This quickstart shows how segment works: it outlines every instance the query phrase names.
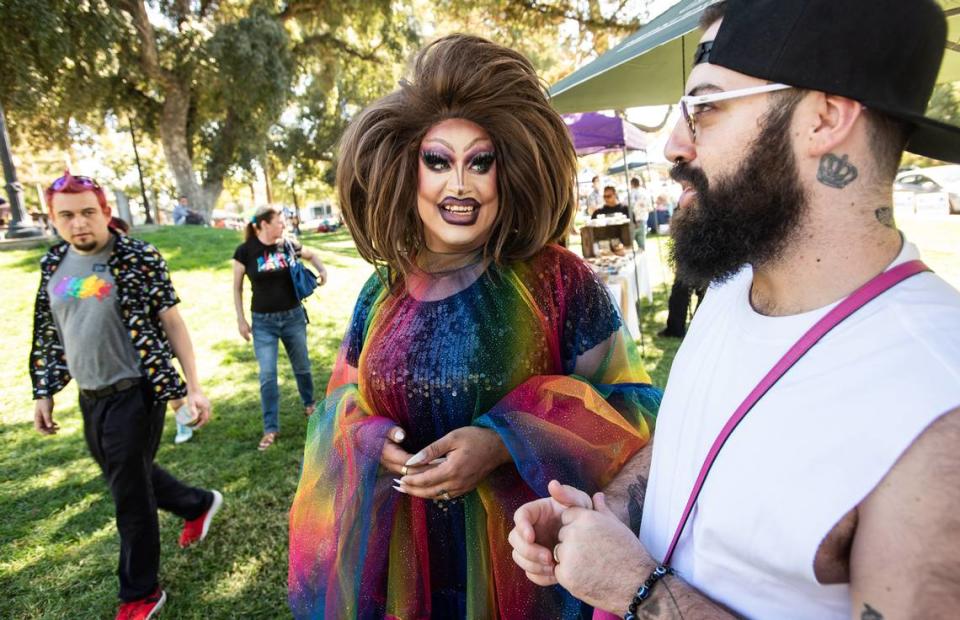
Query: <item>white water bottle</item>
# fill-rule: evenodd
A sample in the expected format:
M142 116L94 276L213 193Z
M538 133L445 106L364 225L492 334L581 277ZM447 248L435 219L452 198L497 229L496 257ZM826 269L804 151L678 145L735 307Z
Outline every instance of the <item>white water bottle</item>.
M188 426L194 424L196 420L186 403L179 408L178 408L175 414L176 422L181 425Z

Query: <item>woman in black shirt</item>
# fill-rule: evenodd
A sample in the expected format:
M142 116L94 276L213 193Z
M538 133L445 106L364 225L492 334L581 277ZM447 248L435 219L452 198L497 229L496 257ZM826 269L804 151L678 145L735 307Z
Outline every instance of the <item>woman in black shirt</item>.
M295 293L289 266L298 256L310 262L318 273L318 284L325 284L327 273L318 255L309 249L283 240L284 215L271 207L261 207L246 226L244 243L238 246L234 254L234 299L240 335L248 341L253 337L254 350L259 366L260 392L264 432L257 449L264 450L273 445L279 431L279 393L277 379L278 342L282 341L294 372L305 415L309 416L315 408L315 403L311 370L306 341L306 314ZM246 321L243 305L243 281L244 273L250 279L252 291L251 311L252 315L252 326Z

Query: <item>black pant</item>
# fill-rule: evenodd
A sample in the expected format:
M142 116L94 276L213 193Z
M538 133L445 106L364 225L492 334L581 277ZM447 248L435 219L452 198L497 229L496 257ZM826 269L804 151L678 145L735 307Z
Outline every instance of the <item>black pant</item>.
M705 289L692 287L678 277L673 282L668 302L668 316L664 334L682 338L686 332L686 320L692 295L695 291L698 297L697 308L705 295Z
M115 515L121 543L119 564L120 598L124 601L132 601L150 595L157 588L160 550L157 507L166 510L186 520L194 519L202 515L213 503L212 493L185 485L153 462L162 435L166 402L154 400L149 382L145 380L138 385L104 398L90 398L81 393L79 402L84 421L84 433L88 447L107 481L115 504Z

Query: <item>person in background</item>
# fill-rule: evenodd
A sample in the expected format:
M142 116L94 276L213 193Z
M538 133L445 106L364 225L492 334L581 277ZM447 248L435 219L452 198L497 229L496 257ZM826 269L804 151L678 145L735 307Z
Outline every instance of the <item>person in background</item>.
M672 207L670 199L667 194L659 194L656 199L653 208L646 219L648 232L655 235L660 233L660 226L668 224L670 220Z
M290 217L290 223L292 234L299 240L301 236L301 232L300 223L301 225L300 217L297 213L293 213Z
M110 210L102 188L93 178L65 174L46 190L46 200L52 220L64 242L53 246L41 260L41 278L36 300L30 371L35 402L34 425L39 433L52 436L60 430L53 417L54 397L73 377L78 383L85 441L108 483L115 507L116 524L120 537L118 620L151 618L166 602L166 594L158 582L160 550L158 506L185 520L179 541L182 548L204 539L223 501L221 493L188 486L154 463L168 401L185 397L199 427L210 418L210 405L199 384L191 339L177 308L179 302L163 258L151 244L112 231ZM173 367L171 351L180 363L187 383Z
M696 292L698 301L694 312L698 309L703 300L706 293L706 287L695 287L685 281L682 274L676 272L668 301L668 315L665 328L657 333L657 337L677 338L681 339L685 337L687 329L687 321L692 295Z
M601 189L599 176L594 176L591 181L591 190L586 199L586 203L587 215L592 217L593 213L602 206L603 202Z
M319 286L326 282L327 272L318 254L313 250L284 240L285 218L281 212L269 205L258 209L245 229L245 241L236 248L233 257L233 295L239 334L248 342L253 339L254 353L258 362L263 431L257 450L268 450L276 440L279 432L278 345L282 342L294 373L305 416L309 417L316 408L311 367L306 339L307 314L296 294L290 272L291 263L301 257L310 262L317 271ZM251 285L251 311L252 325L246 321L243 301L243 283L245 274Z
M629 218L629 211L627 207L620 203L618 195L614 186L608 185L603 188L603 206L593 212L591 219L596 219L602 216L607 217L611 217L614 215L619 214Z
M647 219L652 208L650 196L648 192L641 188L640 178L634 177L630 181L629 197L630 206L633 211L634 235L634 239L641 251L645 250L645 244L647 224Z
M174 207L173 214L174 225L183 225L187 223L187 217L190 211L188 198L185 196L180 196L177 203Z

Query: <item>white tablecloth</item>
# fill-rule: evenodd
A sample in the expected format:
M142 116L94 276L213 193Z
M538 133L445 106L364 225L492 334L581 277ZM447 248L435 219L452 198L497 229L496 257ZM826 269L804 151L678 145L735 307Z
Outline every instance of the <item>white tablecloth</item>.
M648 301L652 301L652 291L649 279L649 271L645 252L637 252L635 260L627 262L617 274L608 274L606 284L615 303L620 310L621 316L626 324L630 334L635 340L640 338L640 328L636 309L638 300L642 294Z

